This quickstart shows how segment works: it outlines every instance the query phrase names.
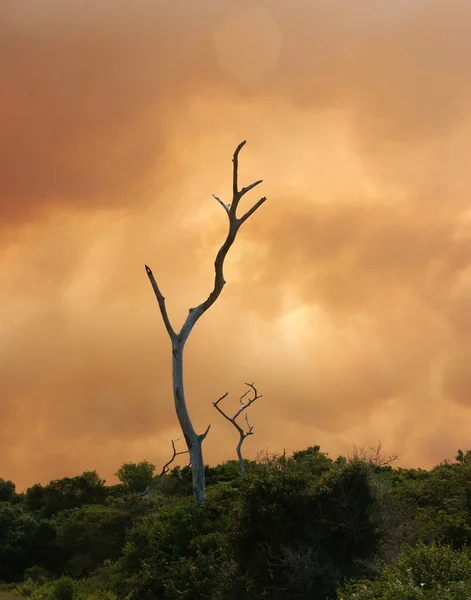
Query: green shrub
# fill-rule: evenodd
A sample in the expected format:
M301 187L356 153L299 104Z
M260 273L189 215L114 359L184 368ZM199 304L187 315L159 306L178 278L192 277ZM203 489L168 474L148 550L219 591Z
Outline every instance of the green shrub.
M73 600L74 594L74 581L69 577L63 577L52 584L52 591L51 600Z
M35 565L26 569L24 573L24 577L25 581L31 579L32 581L41 583L47 580L47 573L45 569L37 565Z
M224 576L224 571L221 567L224 559L224 545L227 522L219 505L209 501L203 506L195 507L191 498L183 498L173 506L163 507L154 513L143 518L129 531L128 538L122 557L116 564L117 581L114 591L129 600L152 600L156 598L164 598L170 600L206 600L218 579Z
M454 550L447 546L427 545L420 543L414 548L409 547L403 551L394 565L384 567L376 581L369 581L351 582L338 590L338 597L344 600L469 600L471 596L471 554L468 549Z
M32 579L28 579L24 584L18 587L19 591L22 596L30 597L30 600L74 600L75 598L74 592L75 584L72 578L68 577L62 577L54 581L43 581L42 583L33 581Z
M335 585L345 577L358 575L366 570L366 561L373 556L377 545L376 531L370 515L374 500L369 484L369 471L364 463L328 464L321 456L300 456L297 460L279 461L275 464L269 464L257 474L248 478L243 488L239 509L234 513L231 528L231 546L237 567L238 582L233 598L269 598L273 600L290 597L322 600L335 593Z

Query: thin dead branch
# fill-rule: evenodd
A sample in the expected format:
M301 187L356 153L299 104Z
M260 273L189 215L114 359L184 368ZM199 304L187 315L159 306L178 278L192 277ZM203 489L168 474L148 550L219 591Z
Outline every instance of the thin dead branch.
M176 457L180 455L187 454L188 450L181 451L177 451L176 449L175 442L179 441L177 439L175 440L171 440L173 452L173 454L169 461L163 466L160 475L159 473L159 477L161 477L166 474L169 470L170 464L172 464Z
M237 423L236 419L254 403L258 399L263 396L258 394L254 384L246 383L249 388L239 399L241 406L237 412L231 417L223 411L219 404L222 400L228 396L228 392L220 397L217 401L213 402L213 406L217 409L219 413L235 427L239 433L239 441L236 448L241 470L242 477L245 477L245 466L241 450L243 442L248 436L253 435L253 427L249 422L247 412L245 416L245 420L247 425L247 432ZM244 400L251 391L253 392L253 397L244 402Z
M180 451L176 451L175 443L180 440L176 439L177 440L171 440L173 454L169 461L165 464L164 464L160 473L154 480L151 484L148 485L146 489L142 492L135 495L142 497L147 495L158 480L166 474L167 474L170 469L170 465L174 462L175 458L180 455L187 454L189 450Z
M358 460L366 463L373 467L383 467L391 465L394 462L398 460L400 454L394 453L389 455L385 455L382 450L382 442L378 441L377 447L371 447L367 448L354 446L351 460Z
M145 266L146 272L148 276L157 299L160 310L165 326L170 338L172 341L177 337L175 332L170 322L166 308L165 302L165 298L162 294L159 288L151 269L146 265Z

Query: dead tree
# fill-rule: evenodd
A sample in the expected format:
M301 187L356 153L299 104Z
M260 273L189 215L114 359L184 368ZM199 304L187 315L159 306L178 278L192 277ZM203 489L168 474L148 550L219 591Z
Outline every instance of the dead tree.
M239 399L241 406L240 408L233 417L229 417L221 408L219 404L228 394L227 392L215 402L213 402L213 406L218 410L220 414L230 422L236 428L239 433L239 441L236 447L236 450L240 465L242 478L246 475L244 462L241 449L244 441L249 435L253 435L253 427L249 424L247 412L245 418L248 429L246 432L237 422L236 419L254 403L258 399L262 397L262 395L258 395L257 391L253 384L245 383L250 388ZM244 399L250 392L253 391L254 396L244 403Z
M376 447L369 447L369 448L353 446L353 451L351 460L364 462L371 467L379 468L388 466L399 459L399 454L395 453L388 455L384 455L382 451L382 443L380 439Z
M158 476L159 480L163 476L168 472L170 468L170 464L172 464L176 457L180 455L187 454L188 450L181 451L177 452L175 444L178 440L171 440L173 452L173 455L167 463L163 465L161 472ZM154 481L147 486L144 492L135 495L142 497L148 494L155 483Z
M238 155L246 142L242 141L236 149L233 156L232 202L227 205L213 194L213 196L224 209L228 217L229 227L226 239L218 251L214 264L215 272L213 289L206 300L197 306L189 309L189 313L179 333L173 329L167 311L164 298L150 268L145 264L145 268L157 300L165 327L170 338L172 347L172 369L173 391L176 412L188 449L191 458L193 491L196 505L202 504L206 498L206 491L204 465L202 451L202 443L208 433L210 424L203 434L198 434L195 430L187 408L184 390L183 371L183 352L185 344L194 326L199 319L214 303L220 295L225 284L223 269L226 256L235 239L240 227L266 200L265 196L259 200L241 217L237 217L236 213L240 201L244 195L262 182L262 180L257 181L239 190L238 183Z

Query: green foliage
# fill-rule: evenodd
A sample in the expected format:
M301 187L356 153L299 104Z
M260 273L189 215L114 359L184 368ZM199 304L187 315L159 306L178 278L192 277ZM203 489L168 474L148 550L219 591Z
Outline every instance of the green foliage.
M106 496L108 502L112 501L113 499L120 498L124 496L129 494L127 487L122 484L115 484L117 485L106 486L105 490Z
M193 497L192 480L191 468L187 466L181 468L177 466L167 474L158 478L155 482L154 489L158 490L159 493L168 498Z
M131 526L131 517L129 513L109 506L90 505L63 512L53 521L57 532L57 543L60 548L66 570L75 577L80 577L89 574L97 568L107 559L114 560L118 558L124 545L126 530Z
M205 475L208 488L220 482L233 482L242 479L240 471L240 465L238 460L232 460L214 467L205 466ZM244 461L246 473L251 473L256 469L257 463L246 459Z
M0 478L0 502L10 502L15 494L15 490L16 488L15 484L11 481Z
M242 480L237 460L206 468L208 503L197 508L193 504L190 467L176 468L155 480L149 495L137 496L153 479L154 466L146 461L121 466L121 484L107 487L94 471L74 478L66 478L30 488L24 496L14 493L14 486L0 479L0 492L4 489L4 500L0 502L0 579L18 583L23 596L36 600L70 599L77 600L276 600L295 598L299 600L463 600L471 597L471 453L458 452L456 464L445 462L431 470L391 468L361 457L351 460L342 457L332 460L315 445L291 455L260 455L256 461L246 461L247 477Z
M29 515L24 513L21 507L7 503L0 503L0 580L7 581L19 581L22 577L25 569L37 563L41 564L53 542L55 536L54 532L46 522L39 522Z
M0 600L21 600L22 596L20 596L16 585L10 584L0 584Z
M450 544L455 548L459 548L464 544L469 545L471 541L471 464L448 464L444 463L427 472L423 470L409 470L401 469L391 475L395 496L402 501L414 507L415 516L414 534L407 542L414 543L421 541L428 543L435 541L445 544Z
M37 583L44 583L48 578L47 572L44 568L37 565L27 568L24 573L24 577L25 581L29 579L30 580Z
M208 598L215 581L222 576L221 565L223 558L222 546L227 522L221 509L210 501L195 509L191 498L183 499L175 506L161 509L157 512L144 518L129 532L128 541L124 549L123 556L119 563L119 571L121 576L120 589L126 589L126 600L150 600L156 597L179 600Z
M100 503L104 501L106 494L104 484L106 483L98 477L96 471L91 472L87 471L80 476L72 478L65 478L58 480L51 481L48 485L44 486L37 484L28 489L25 496L23 505L26 511L32 513L37 516L48 518L55 515L64 510L75 508L88 504Z
M54 600L73 600L74 594L74 581L69 577L64 577L53 583L52 588L52 593L51 598Z
M37 583L30 579L20 588L22 595L30 598L30 600L75 600L76 598L75 590L76 584L72 578L66 576L53 581L48 581L40 583Z
M458 463L463 465L468 464L471 462L471 450L466 450L468 451L464 452L460 448L457 453L456 460Z
M293 453L292 460L296 463L303 465L304 468L313 475L320 475L329 471L332 461L328 456L320 451L320 447L317 445L301 451L297 451Z
M329 470L312 467L327 464L326 457L309 454L292 460L269 465L257 475L250 478L242 489L242 500L232 520L232 540L239 579L238 598L264 597L270 589L269 597L275 599L289 596L302 598L325 599L327 594L333 594L336 583L345 577L362 571L357 562L369 558L375 550L377 540L370 514L374 500L370 490L366 465L359 462L345 465L331 465Z
M142 492L152 483L154 472L156 468L154 465L145 460L139 463L126 463L121 466L115 474L124 486L130 491L135 493Z
M105 561L104 565L98 569L89 577L81 579L76 582L74 600L118 600L118 596L112 589L119 589L118 578L115 566L109 561Z
M471 554L468 549L454 550L448 546L426 545L420 543L414 548L410 547L404 550L394 565L384 567L376 581L368 581L352 582L338 590L339 597L345 600L468 600L471 596Z

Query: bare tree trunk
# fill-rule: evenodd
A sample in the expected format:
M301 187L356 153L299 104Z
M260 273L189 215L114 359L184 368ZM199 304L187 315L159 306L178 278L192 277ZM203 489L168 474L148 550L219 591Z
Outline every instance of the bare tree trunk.
M246 475L245 466L245 465L241 450L242 444L245 438L241 438L238 443L236 449L237 455L239 460L241 472L241 475L244 479Z
M174 402L178 419L186 441L191 460L192 468L193 489L196 505L202 504L205 500L206 496L204 465L202 450L202 443L209 430L209 425L203 434L197 434L192 424L186 404L183 381L183 352L185 344L194 326L199 319L214 303L220 295L225 284L223 269L226 256L236 237L238 230L247 219L266 201L265 197L261 198L241 217L237 217L237 209L240 201L244 195L263 181L259 180L239 190L238 185L238 154L246 142L244 140L236 149L233 156L233 186L232 203L226 205L217 196L213 196L223 208L228 218L229 228L226 238L218 252L214 264L215 272L213 289L206 300L197 306L189 309L189 313L178 335L170 323L164 298L150 268L145 265L147 275L154 291L165 327L172 343L172 371Z
M202 450L202 443L209 430L210 426L206 429L205 433L198 435L195 430L190 419L185 399L183 376L183 353L185 341L181 342L178 338L172 345L172 371L174 400L177 417L189 451L192 468L192 482L195 501L197 505L204 503L206 499L206 490L204 464Z

